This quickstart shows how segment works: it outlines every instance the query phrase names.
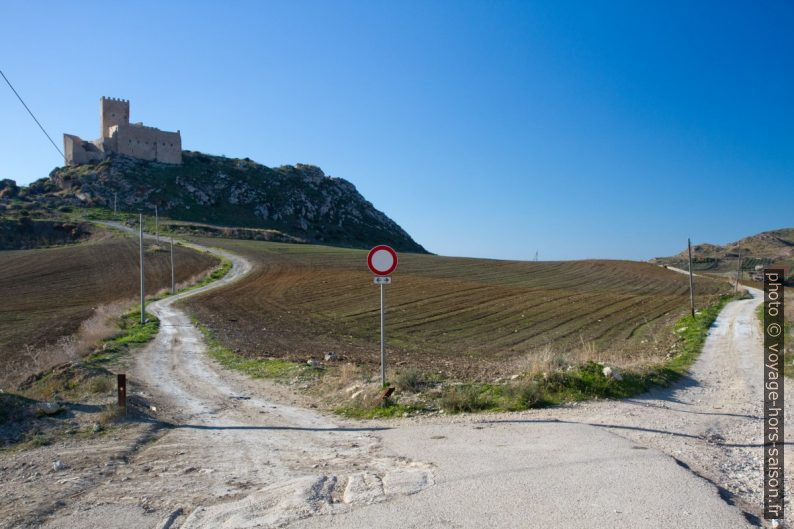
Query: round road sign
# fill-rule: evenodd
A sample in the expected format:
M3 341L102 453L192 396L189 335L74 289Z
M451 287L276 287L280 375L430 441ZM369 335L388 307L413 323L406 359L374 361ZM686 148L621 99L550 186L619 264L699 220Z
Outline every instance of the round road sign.
M396 269L398 262L397 254L392 248L386 245L378 245L371 249L367 257L367 264L372 273L379 276L386 276L390 274Z

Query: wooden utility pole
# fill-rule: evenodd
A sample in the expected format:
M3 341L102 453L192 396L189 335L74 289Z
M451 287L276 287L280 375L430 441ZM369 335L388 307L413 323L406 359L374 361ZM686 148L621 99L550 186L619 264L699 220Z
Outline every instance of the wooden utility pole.
M176 293L175 286L175 274L174 257L174 253L173 236L170 239L170 245L171 267L171 291L172 295Z
M694 282L692 278L692 240L687 238L686 243L687 247L689 250L689 309L692 314L693 319L695 316L695 287Z
M735 288L735 292L738 292L739 287L740 277L742 266L742 259L741 252L739 252L738 255L737 260L738 260L736 276Z
M145 294L144 271L144 250L143 217L141 213L139 216L139 238L140 260L140 295L141 317L141 325L145 324Z
M159 223L158 208L155 204L155 231L156 241L159 246Z
M114 215L118 214L117 213L117 193L114 192Z

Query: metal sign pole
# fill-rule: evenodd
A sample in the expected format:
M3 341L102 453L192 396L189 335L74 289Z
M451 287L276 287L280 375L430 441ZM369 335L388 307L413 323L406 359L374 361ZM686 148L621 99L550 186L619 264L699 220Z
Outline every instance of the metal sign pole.
M381 282L380 287L380 298L381 318L380 322L381 334L380 350L381 354L381 384L384 388L386 384L386 371L385 364L386 360L385 355L385 349L384 345L385 337L384 312L385 312L384 305L384 299L385 295L384 286Z
M397 267L398 260L396 252L390 247L386 245L377 245L370 250L367 256L367 264L369 269L375 276L374 283L380 286L380 329L381 333L380 340L381 365L380 380L382 387L386 387L386 362L385 339L385 285L390 284L392 279L389 276ZM390 392L388 394L384 393L384 400Z

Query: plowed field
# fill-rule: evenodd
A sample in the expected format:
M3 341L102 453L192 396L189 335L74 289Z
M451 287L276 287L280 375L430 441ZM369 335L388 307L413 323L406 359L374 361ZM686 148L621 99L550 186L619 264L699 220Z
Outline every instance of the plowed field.
M646 263L598 260L558 262L522 262L403 254L391 285L387 287L387 330L391 364L470 378L491 378L515 371L517 363L531 361L534 355L565 355L574 359L598 359L624 365L662 359L672 350L672 323L688 310L688 277ZM268 356L304 361L310 358L321 360L325 352L334 352L340 359L366 364L378 363L379 293L365 264L366 252L320 246L212 239L203 242L240 253L256 264L252 274L234 285L189 300L188 309L216 333L223 343L248 356ZM709 302L730 289L725 283L698 278L698 304Z
M86 319L92 315L96 307L120 301L133 300L139 292L138 243L129 238L110 238L83 244L35 250L0 251L0 359L6 367L14 365L16 370L24 366L17 365L26 352L26 346L38 348L55 343L60 337L74 333ZM168 251L150 252L145 253L147 295L170 286L170 259ZM175 251L176 272L177 281L184 281L214 266L218 260L205 254L177 247Z

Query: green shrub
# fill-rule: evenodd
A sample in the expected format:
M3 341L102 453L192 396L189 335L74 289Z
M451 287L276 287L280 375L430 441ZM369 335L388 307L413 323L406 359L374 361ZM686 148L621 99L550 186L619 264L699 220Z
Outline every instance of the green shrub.
M110 378L105 376L100 376L90 379L87 389L91 393L98 394L102 394L111 392L113 388Z
M419 370L411 368L409 368L398 373L394 380L394 383L397 388L403 391L407 391L417 393L423 389L427 384L427 380Z
M502 395L504 403L502 406L509 410L519 410L531 408L539 406L543 401L543 394L537 381L530 380L506 385L502 390Z
M494 407L492 400L480 391L478 387L471 385L457 385L446 388L442 394L439 402L440 406L445 412L452 413L479 411Z
M47 446L53 443L53 438L51 434L39 432L37 432L28 438L28 442L31 447L36 447Z

